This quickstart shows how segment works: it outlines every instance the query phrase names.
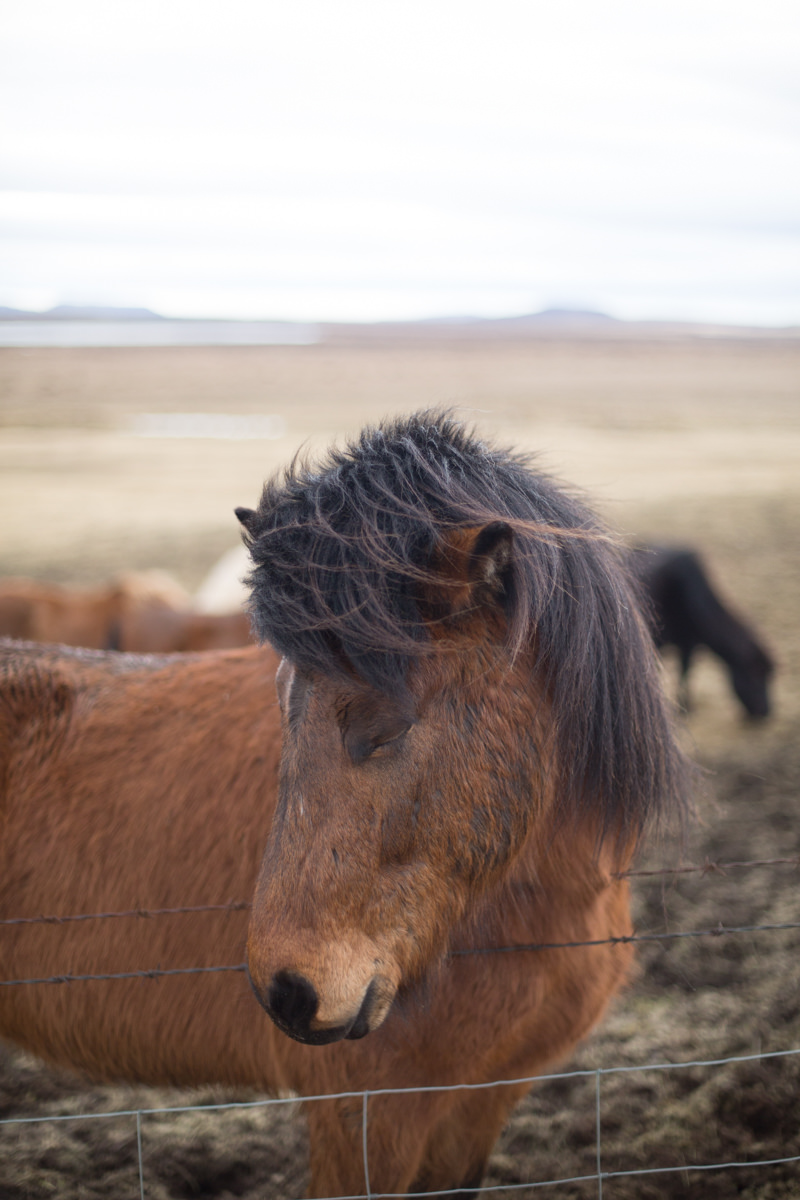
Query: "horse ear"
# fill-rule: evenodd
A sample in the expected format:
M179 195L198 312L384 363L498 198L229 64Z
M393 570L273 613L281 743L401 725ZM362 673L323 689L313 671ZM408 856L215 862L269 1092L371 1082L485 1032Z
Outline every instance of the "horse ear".
M258 514L252 509L245 507L236 507L234 511L238 520L248 533L252 533L253 524Z
M442 579L442 586L427 589L426 599L430 614L435 618L451 619L472 612L486 605L493 606L504 601L509 592L513 546L513 531L506 522L496 521L485 525L451 531L441 549L438 564Z
M509 569L512 559L513 531L506 522L497 521L487 524L478 530L470 552L468 569L470 583L477 600L496 599L506 591Z

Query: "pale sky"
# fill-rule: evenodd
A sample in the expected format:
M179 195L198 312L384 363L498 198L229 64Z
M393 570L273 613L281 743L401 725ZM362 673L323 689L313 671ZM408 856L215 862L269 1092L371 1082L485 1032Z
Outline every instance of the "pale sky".
M617 315L773 324L800 324L800 2L796 0L559 0L559 4L512 0L287 0L285 4L170 0L4 0L0 37L0 304L41 309L60 302L143 305L171 315L370 320L462 314L513 315L553 305L597 308Z

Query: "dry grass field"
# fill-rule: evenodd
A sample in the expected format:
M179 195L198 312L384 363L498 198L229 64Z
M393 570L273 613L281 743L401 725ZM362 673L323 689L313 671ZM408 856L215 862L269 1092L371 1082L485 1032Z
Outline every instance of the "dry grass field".
M690 544L700 550L721 593L757 627L779 663L772 718L758 726L745 723L720 664L708 657L692 673L694 709L684 723L686 740L705 774L683 862L785 859L800 852L800 341L784 336L624 335L605 338L465 341L443 333L425 339L364 333L305 347L136 350L5 350L0 352L0 573L85 583L124 568L163 567L193 590L223 551L238 542L233 506L255 504L263 478L304 446L314 449L383 416L431 405L451 405L490 437L540 453L544 466L590 493L606 517L625 537ZM643 944L636 979L567 1068L587 1069L715 1059L800 1048L800 929ZM607 1173L800 1156L800 1057L603 1075L601 1090L602 1167ZM149 1117L143 1123L146 1196L152 1200L198 1197L287 1198L303 1194L306 1151L297 1115L284 1109ZM7 1200L139 1197L135 1126L129 1117L106 1121L0 1127L0 1196ZM800 922L796 867L779 865L635 881L636 923L641 932ZM497 1147L487 1182L498 1186L595 1172L595 1077L541 1083L517 1111ZM201 1096L98 1086L49 1070L8 1048L0 1060L0 1118L205 1102L227 1098L208 1088ZM771 1200L800 1196L800 1161L775 1166L613 1177L603 1182L603 1200L695 1197ZM171 412L276 415L286 431L273 441L138 437L136 415ZM593 1182L502 1193L575 1199L599 1195ZM667 838L650 849L643 865L678 864L681 849Z

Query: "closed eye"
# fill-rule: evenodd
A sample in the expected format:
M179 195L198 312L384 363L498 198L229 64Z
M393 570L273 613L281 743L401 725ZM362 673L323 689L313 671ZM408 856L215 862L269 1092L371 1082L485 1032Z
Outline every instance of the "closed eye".
M384 737L377 741L373 741L372 746L368 756L373 757L381 752L391 750L404 740L411 726L409 726L397 733Z
M415 721L411 706L371 689L366 688L355 693L343 693L337 699L335 709L336 718L340 727L343 743L353 765L359 765L369 758L388 755L397 750Z
M398 730L395 728L382 732L369 732L352 728L348 729L343 736L344 743L352 762L357 766L368 759L388 756L401 745L411 727L411 723Z

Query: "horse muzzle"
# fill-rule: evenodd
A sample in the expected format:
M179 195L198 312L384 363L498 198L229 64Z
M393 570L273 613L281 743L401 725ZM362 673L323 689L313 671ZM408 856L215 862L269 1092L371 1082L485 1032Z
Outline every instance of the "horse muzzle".
M386 1017L396 992L394 984L386 977L377 975L371 980L364 993L357 1011L347 1018L326 1022L319 1020L320 1000L314 984L301 974L286 969L275 973L265 990L258 986L248 970L248 976L256 998L279 1029L295 1040L308 1045L323 1045L346 1039L357 1040L376 1029Z

